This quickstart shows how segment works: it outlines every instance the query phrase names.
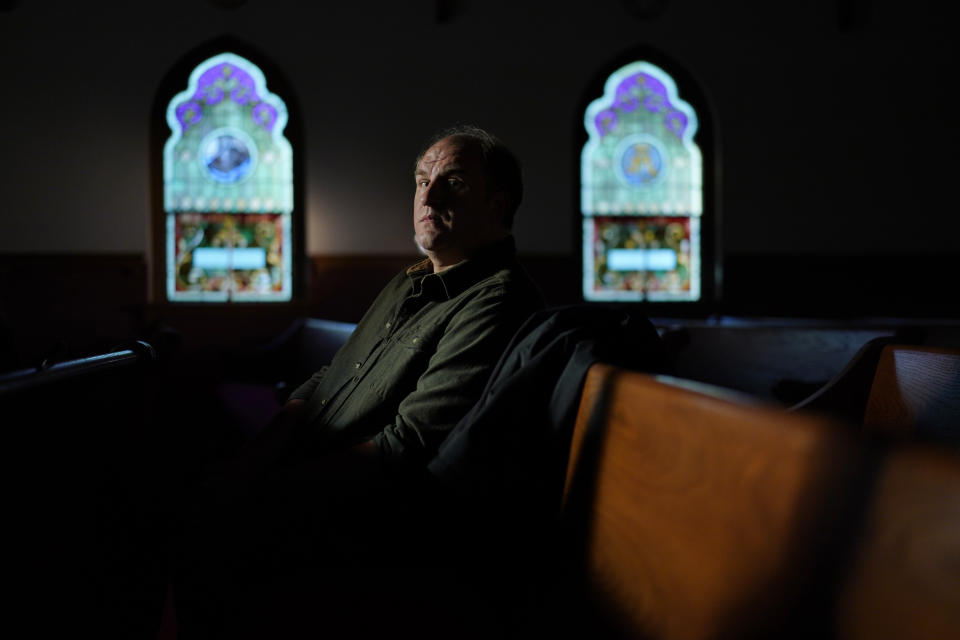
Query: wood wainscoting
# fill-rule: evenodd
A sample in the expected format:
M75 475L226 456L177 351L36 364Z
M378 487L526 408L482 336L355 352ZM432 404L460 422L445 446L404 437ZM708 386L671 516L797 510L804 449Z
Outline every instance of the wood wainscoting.
M396 273L421 259L418 255L384 256L353 255L310 256L310 271L308 278L308 299L314 317L350 322L357 322L379 291ZM548 305L557 306L579 303L580 283L576 258L564 255L520 255L520 261L541 290Z
M129 340L145 338L159 325L169 326L181 333L187 347L217 348L262 342L275 336L298 317L311 317L356 323L380 290L397 272L420 259L415 255L314 255L307 260L307 272L300 298L290 303L242 303L225 305L175 304L148 300L147 261L141 254L1 254L0 259L0 371L38 365L44 359L66 360L109 350ZM562 255L521 256L521 261L542 290L549 305L578 303L579 283L575 258Z

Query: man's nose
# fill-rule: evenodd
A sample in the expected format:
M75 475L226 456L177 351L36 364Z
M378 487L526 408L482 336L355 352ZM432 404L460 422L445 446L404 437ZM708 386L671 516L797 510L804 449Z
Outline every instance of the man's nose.
M423 204L427 206L434 207L441 205L445 202L446 196L446 190L442 181L438 181L430 184L423 190L422 197Z

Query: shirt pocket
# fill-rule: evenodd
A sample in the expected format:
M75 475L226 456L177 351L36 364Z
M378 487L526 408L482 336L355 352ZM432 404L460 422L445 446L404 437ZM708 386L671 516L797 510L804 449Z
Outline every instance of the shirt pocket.
M405 396L416 389L417 381L427 368L433 351L433 342L426 333L416 328L399 332L389 340L385 351L370 374L370 387L380 397L386 399Z
M410 330L398 333L396 337L396 343L402 348L417 352L425 351L430 341L426 333L417 327Z

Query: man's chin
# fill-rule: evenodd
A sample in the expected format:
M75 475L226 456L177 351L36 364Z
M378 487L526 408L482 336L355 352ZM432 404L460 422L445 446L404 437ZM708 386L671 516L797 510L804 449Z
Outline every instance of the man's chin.
M422 237L417 237L415 234L414 241L419 251L425 255L431 252L435 252L443 249L445 244L442 239L436 236Z
M427 255L427 251L416 236L416 234L413 239L416 246L420 254L425 256Z

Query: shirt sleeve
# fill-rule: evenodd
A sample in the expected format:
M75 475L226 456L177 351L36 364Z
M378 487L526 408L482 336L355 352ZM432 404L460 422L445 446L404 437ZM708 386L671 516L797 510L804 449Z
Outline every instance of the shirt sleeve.
M308 379L291 393L288 400L298 399L308 401L322 380L329 366L323 366Z
M451 319L414 391L401 401L394 421L373 438L386 464L393 467L423 466L432 457L445 437L478 400L494 368L510 339L528 314L527 305L509 298L501 287L482 294L466 305Z

